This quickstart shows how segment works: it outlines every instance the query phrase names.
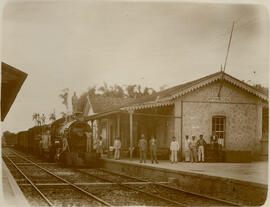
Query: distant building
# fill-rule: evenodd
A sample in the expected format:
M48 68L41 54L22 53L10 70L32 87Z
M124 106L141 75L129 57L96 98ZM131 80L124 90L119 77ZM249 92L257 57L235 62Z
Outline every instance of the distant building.
M122 154L129 156L136 155L138 139L142 133L149 139L152 134L157 138L159 156L168 159L169 145L172 136L175 136L181 145L180 156L183 155L183 144L185 135L194 135L198 138L202 133L207 143L210 143L210 136L214 133L217 135L223 145L223 160L228 161L243 161L253 159L257 159L261 156L267 157L266 150L268 143L268 112L268 95L249 85L223 72L218 72L205 77L158 92L154 94L133 100L128 100L116 101L104 99L99 102L90 98L85 107L84 113L94 125L95 132L96 136L101 135L104 140L106 149L113 145L115 136L120 136L123 146L123 150ZM133 155L130 154L129 148L134 148ZM211 156L207 158L211 161ZM101 107L105 105L108 107Z

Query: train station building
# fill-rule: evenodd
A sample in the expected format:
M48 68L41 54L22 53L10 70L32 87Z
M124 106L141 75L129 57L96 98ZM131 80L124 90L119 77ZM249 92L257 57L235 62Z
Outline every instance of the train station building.
M180 158L184 156L184 139L187 134L190 138L194 135L198 139L199 135L203 134L206 141L210 146L210 138L213 133L222 141L222 161L233 162L243 162L268 158L268 95L261 91L223 72L218 72L208 76L192 81L137 99L119 99L95 97L89 97L83 113L91 123L93 127L93 133L95 140L98 136L102 136L104 147L108 153L116 136L120 137L122 144L122 156L132 157L137 156L137 144L141 134L145 135L148 140L153 135L157 138L159 159L169 159L169 145L174 135L180 144L180 150L179 154ZM206 160L211 161L211 151L209 145L209 149L206 153Z

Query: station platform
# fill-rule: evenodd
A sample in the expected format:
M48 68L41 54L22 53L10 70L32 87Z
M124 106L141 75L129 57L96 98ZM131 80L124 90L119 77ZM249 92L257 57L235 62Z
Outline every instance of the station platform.
M134 159L131 161L128 159L115 160L104 156L102 158L104 167L108 169L132 175L152 179L152 180L167 181L169 177L177 178L178 186L184 190L209 196L237 203L241 205L262 205L266 201L268 185L268 161L246 163L198 163L180 162L173 164L169 161L160 160L158 164L152 164L150 160L145 163L140 163L138 159Z
M16 182L14 178L7 167L4 161L2 161L2 182L1 189L2 193L1 198L1 204L3 204L3 206L12 207L19 207L17 206L24 207L30 207L30 206L24 195Z

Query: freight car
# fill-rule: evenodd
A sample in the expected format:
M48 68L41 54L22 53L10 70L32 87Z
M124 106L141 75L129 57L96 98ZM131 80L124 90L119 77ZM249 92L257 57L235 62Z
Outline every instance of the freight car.
M22 132L18 132L17 135L17 143L16 148L18 148L18 149L23 151L28 152L29 145L28 138L28 131L20 131Z
M40 155L40 149L41 145L42 135L44 131L45 127L49 127L46 125L42 126L37 126L33 127L28 130L28 144L29 142L28 148L28 152L35 155Z

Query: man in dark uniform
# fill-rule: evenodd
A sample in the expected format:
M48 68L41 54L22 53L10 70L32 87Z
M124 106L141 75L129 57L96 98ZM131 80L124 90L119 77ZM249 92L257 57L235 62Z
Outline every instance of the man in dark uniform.
M145 164L146 162L146 156L147 146L147 142L145 138L144 134L142 134L138 144L140 156L140 162L141 164L143 159L144 161Z
M156 155L157 147L157 143L155 138L152 134L152 136L149 142L150 147L149 145L151 158L152 163L154 163L154 160L157 164L158 163L157 158L157 153Z

